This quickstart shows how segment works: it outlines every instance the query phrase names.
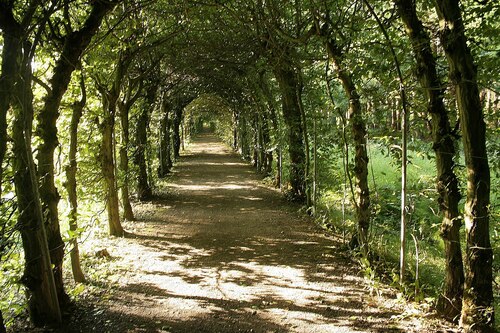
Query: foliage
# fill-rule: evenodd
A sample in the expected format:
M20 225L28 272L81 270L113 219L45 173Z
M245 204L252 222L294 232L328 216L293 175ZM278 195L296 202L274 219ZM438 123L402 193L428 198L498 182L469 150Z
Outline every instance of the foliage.
M246 1L176 1L126 1L109 14L87 51L77 72L84 74L88 98L78 136L77 173L80 228L69 232L64 169L68 162L69 128L72 106L81 96L78 79L74 75L59 110L55 172L55 182L62 199L59 203L61 229L66 241L76 238L84 242L89 235L105 235L105 193L103 183L101 141L106 98L102 91L114 92L122 101L128 98L126 86L133 86L138 95L130 110L130 138L137 134L139 114L148 109L146 158L149 183L154 190L161 193L161 183L157 174L161 136L162 104L169 104L170 110L182 109L181 121L177 125L185 142L205 125L248 159L255 159L257 150L271 152L273 159L271 179L282 174L281 187L285 193L289 187L291 166L289 155L288 131L282 110L281 91L274 73L277 67L288 64L301 73L297 95L301 100L309 149L305 153L311 158L309 174L303 176L316 190L314 217L327 229L343 236L346 243L357 232L353 181L354 167L353 138L346 115L350 103L324 49L325 39L319 32L327 21L335 32L332 36L344 56L343 62L357 84L367 126L371 199L370 255L379 258L369 263L360 258L360 267L375 291L381 274L397 283L390 275L396 264L399 243L401 142L400 124L401 112L400 88L387 42L363 1ZM423 89L418 85L411 48L392 2L371 1L395 49L400 62L410 110L409 218L409 261L412 284L404 290L410 298L421 300L438 295L443 278L443 246L439 235L440 215L437 201L435 160L431 141L429 116ZM462 3L467 36L477 65L487 127L487 146L491 172L490 234L495 255L494 268L498 303L500 240L500 197L495 189L500 186L499 89L498 59L500 44L500 6L494 1L481 2L469 0ZM33 68L36 83L33 87L36 112L42 109L50 75L56 64L64 34L79 27L86 16L87 1L56 1L35 7L33 20L27 40L35 42ZM3 161L2 190L0 200L1 254L0 284L8 290L0 303L9 325L25 308L18 283L23 260L19 237L14 233L17 214L13 184L11 141ZM447 67L438 36L438 19L430 0L418 3L419 15L430 32L439 73L446 85L445 98L452 124L460 134L454 91L447 79ZM117 183L137 188L140 169L131 163L128 175L119 172ZM104 277L95 275L91 265L107 265L84 254L82 260L91 280L96 281ZM465 194L466 173L460 153L456 158L461 190ZM121 148L119 134L123 129L117 113L114 126L115 150ZM28 5L14 0L16 16L22 17ZM69 292L74 298L86 292L88 286L77 285ZM136 154L138 143L133 140L126 151L131 162ZM31 146L38 146L42 139L36 132ZM4 28L0 37L0 52L4 44ZM173 116L169 144L173 146ZM13 117L9 112L7 116L10 132ZM151 100L147 99L148 86L154 93ZM281 171L276 162L280 155L282 159Z

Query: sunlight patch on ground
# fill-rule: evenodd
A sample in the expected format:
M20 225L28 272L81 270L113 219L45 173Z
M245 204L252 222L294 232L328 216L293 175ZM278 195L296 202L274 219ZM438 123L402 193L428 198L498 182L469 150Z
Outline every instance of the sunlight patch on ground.
M170 184L168 187L184 190L189 191L202 191L225 190L234 190L251 189L255 188L253 186L245 185L234 184L228 183L229 184L211 185L188 185L174 184Z
M192 165L214 166L248 166L248 164L243 162L224 162L220 163L214 162L204 162L200 163L196 163ZM187 165L190 163L188 162L189 163L184 163Z
M126 288L127 284L151 286L151 292L159 308L175 309L175 314L183 318L194 318L204 314L209 314L219 309L217 302L225 301L248 304L244 309L268 320L276 321L277 316L281 318L279 324L285 324L294 332L293 327L307 321L313 332L330 332L331 326L326 324L332 320L310 310L317 306L317 299L324 298L333 303L338 299L338 295L344 292L344 288L333 283L323 283L320 289L309 282L305 270L283 265L265 265L252 261L244 262L234 261L226 264L223 269L215 267L196 267L188 264L190 259L198 257L211 257L211 251L199 249L188 245L167 242L166 250L152 253L146 248L134 242L128 246L127 252L135 253L137 260L129 263L133 268L135 274L119 282ZM240 251L250 251L250 248L241 247ZM268 300L263 307L262 299ZM165 254L171 259L167 260Z
M246 200L255 201L260 201L264 199L259 197L243 196L238 196L238 198Z

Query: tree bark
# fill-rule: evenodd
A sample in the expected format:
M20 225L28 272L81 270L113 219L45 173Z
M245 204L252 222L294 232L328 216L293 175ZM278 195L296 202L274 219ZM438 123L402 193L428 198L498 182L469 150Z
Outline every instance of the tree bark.
M83 113L83 109L86 103L86 94L84 78L82 73L80 85L82 97L80 101L76 102L72 105L72 116L70 126L70 147L68 155L69 164L66 167L66 177L67 179L65 185L68 195L68 199L70 207L70 211L68 215L70 231L72 232L70 243L72 247L70 251L71 264L74 281L78 283L84 283L86 280L81 267L78 243L78 211L77 188L77 182L76 178L77 168L77 162L76 158L78 139L78 127Z
M305 156L305 171L304 169L305 177L305 188L306 206L308 210L312 207L311 191L310 180L310 147L308 130L307 123L307 119L302 100L303 84L302 73L298 69L297 77L296 96L301 116L302 125L303 129L303 137Z
M120 113L121 129L121 145L119 153L120 160L119 167L122 174L121 194L123 209L123 219L131 221L135 220L135 218L130 201L129 184L130 175L129 174L129 163L128 152L130 147L129 128L129 117L130 109L139 97L142 88L141 80L134 95L131 94L136 82L129 81L128 91L123 101L118 104Z
M232 147L234 151L237 151L239 143L238 133L239 125L239 115L240 117L239 111L235 110L233 110L233 115L232 119L233 123L233 132Z
M138 176L137 191L139 200L149 200L152 196L152 190L148 180L148 176L146 159L147 139L147 129L149 124L150 112L156 96L156 86L149 88L147 94L144 105L140 109L137 122L136 135L136 151L134 157L134 162L137 166L139 171Z
M300 202L304 202L306 193L305 175L305 168L304 135L301 116L300 107L298 103L297 88L298 85L296 71L291 64L282 64L274 68L274 72L280 88L281 93L283 114L285 122L288 128L289 153L290 163L289 180L291 185L290 194L292 200Z
M263 171L266 177L267 176L271 175L272 169L273 155L271 150L271 138L269 126L269 122L268 118L269 116L267 110L264 110L261 116L261 121L262 143L262 155L264 167Z
M169 173L172 166L171 149L171 137L170 132L171 124L170 117L171 109L171 105L166 99L165 95L162 104L162 114L160 122L159 141L160 139L159 156L159 161L158 174L160 178L166 177ZM176 143L175 141L179 139L178 146L180 149L180 138L176 138L174 134L174 148ZM175 114L174 116L174 123L175 121ZM175 130L175 123L174 125L174 132ZM177 130L177 136L178 134L178 128Z
M54 151L59 144L57 134L57 122L61 100L71 79L71 75L79 61L83 52L88 46L93 36L97 32L103 18L117 3L113 1L95 1L89 14L80 30L71 32L65 37L62 51L56 63L52 77L49 83L51 88L45 98L43 108L37 118L38 122L37 133L41 137L41 142L37 148L38 169L40 176L40 195L42 202L43 215L47 226L47 234L57 289L61 306L68 304L70 300L64 289L62 273L62 267L64 256L64 244L60 232L58 213L57 207L60 197L54 182Z
M261 150L260 131L259 116L258 112L254 114L254 116L252 129L253 131L253 139L252 137L253 144L252 165L256 168L257 172L260 172L262 167Z
M5 328L3 316L1 310L0 313L0 333L6 333L6 328Z
M129 109L125 103L120 103L119 105L121 126L121 146L119 152L120 161L119 166L122 176L121 193L123 209L123 219L131 221L135 220L135 218L131 204L130 200L129 181L129 166L128 149L130 145L129 132Z
M181 127L183 108L179 107L178 107L174 109L173 128L173 149L174 159L178 159L180 157L181 139Z
M366 126L363 117L363 113L359 95L350 73L343 63L343 56L342 52L337 46L334 39L330 38L326 43L327 50L332 60L339 79L341 82L345 93L349 100L349 105L348 116L352 130L355 149L355 164L354 168L355 182L355 204L358 227L358 235L361 253L366 257L368 253L368 234L370 222L370 193L368 183L368 161L366 133Z
M16 55L18 66L16 72L15 90L12 100L12 108L14 112L13 137L14 145L13 150L15 158L13 164L13 168L15 172L14 180L19 213L17 225L20 231L25 255L25 263L23 276L21 280L27 289L30 318L36 326L48 325L57 325L61 323L61 315L56 287L50 261L50 254L43 222L42 211L38 189L38 182L33 159L31 146L33 115L33 97L31 87L32 78L31 67L31 59L28 55L30 47L26 45L23 49L18 45L12 54ZM17 35L18 44L21 40L20 35Z
M491 247L489 231L490 175L486 147L486 130L477 82L477 73L473 58L467 44L458 0L436 0L436 8L440 21L440 37L450 69L450 79L455 89L460 118L466 167L468 171L467 188L467 194L464 217L466 232L465 280L460 323L466 332L493 332L494 320L492 274L493 251Z
M100 127L102 136L102 140L100 152L100 162L105 184L106 196L106 201L108 216L109 234L112 236L124 236L124 231L120 221L119 210L119 204L117 187L115 170L114 149L114 134L116 107L119 92L114 89L108 92L104 88L101 92L103 100L103 118Z
M457 178L454 172L455 142L454 134L451 127L447 111L443 100L444 92L443 84L437 73L436 60L432 52L430 39L421 22L418 18L414 2L409 0L399 0L395 2L411 42L416 62L416 73L422 87L425 91L427 96L428 111L431 115L433 146L436 156L438 200L443 217L441 225L441 233L445 246L446 270L445 284L443 293L439 298L437 305L438 311L448 320L457 321L461 312L464 277L462 257L460 242L460 230L461 222L458 205L461 198Z
M265 78L265 72L261 71L259 74L259 86L262 91L267 104L267 112L264 113L266 120L268 117L271 122L273 129L277 136L279 136L279 128L275 105L274 104L274 99L271 91ZM281 174L280 167L281 169L280 160L280 143L278 138L277 143L278 149L275 150L277 154L276 159L279 162L277 166L277 170L275 178L275 187L281 187ZM269 168L269 174L272 170L272 165L273 153L269 152L268 158L270 162ZM269 133L269 125L265 125L267 128L267 133ZM271 142L270 137L269 138L269 142ZM267 124L267 121L264 123Z
M16 51L18 42L10 30L2 27L3 35L2 62L0 77L0 196L2 192L3 168L3 162L7 148L7 113L9 109L12 92L14 85L16 62ZM7 10L2 8L1 8L1 10Z

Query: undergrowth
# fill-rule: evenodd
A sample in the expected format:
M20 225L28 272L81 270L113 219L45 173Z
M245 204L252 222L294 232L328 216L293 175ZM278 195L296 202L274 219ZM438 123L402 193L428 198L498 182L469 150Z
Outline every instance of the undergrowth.
M409 151L408 180L407 188L408 192L407 260L407 281L402 287L399 280L401 173L397 154L387 149L384 145L371 143L369 147L369 174L372 216L370 230L370 263L360 260L360 268L372 287L377 285L378 281L383 281L401 289L402 294L408 299L434 304L443 287L445 273L444 246L439 233L441 218L439 214L435 184L435 165L429 151L418 147L418 151ZM346 245L350 240L351 236L355 234L356 226L352 200L352 192L349 185L345 186L342 161L327 161L335 165L325 171L320 179L323 188L329 189L322 191L318 201L316 219L324 228L342 236ZM500 187L500 175L492 171L490 233L494 256L493 270L494 276L495 309L498 314L500 310L500 231L500 199L495 189ZM466 178L462 160L456 170L460 179L461 191L465 194ZM465 253L465 230L461 228L461 241L463 253ZM496 326L500 328L500 316L496 316ZM462 210L464 201L462 198L461 204Z

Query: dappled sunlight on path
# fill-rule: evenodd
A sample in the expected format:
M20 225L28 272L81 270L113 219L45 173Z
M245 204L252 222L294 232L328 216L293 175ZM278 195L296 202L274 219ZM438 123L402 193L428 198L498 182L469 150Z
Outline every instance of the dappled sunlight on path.
M381 288L378 295L371 295L362 278L356 273L355 264L342 254L338 243L315 227L311 220L298 213L299 207L285 202L279 192L262 185L260 177L245 163L212 136L204 135L195 140L178 164L159 198L135 207L138 221L125 224L131 234L130 238L116 240L120 258L116 264L121 270L107 309L107 316L117 332L354 332L415 332L423 330L417 317L402 315L404 310L390 291Z

